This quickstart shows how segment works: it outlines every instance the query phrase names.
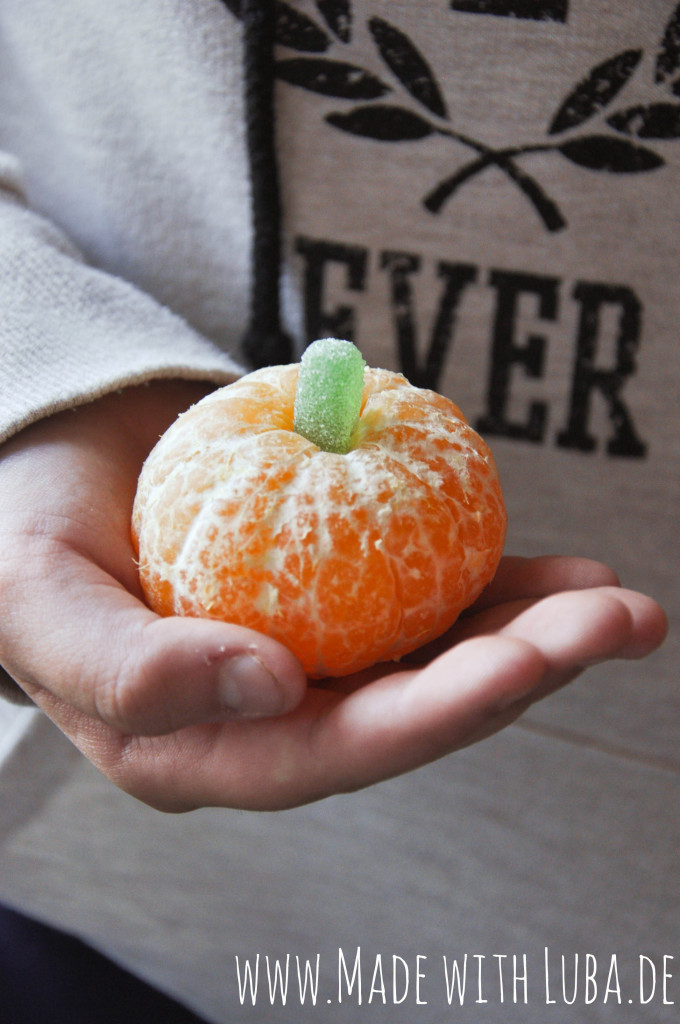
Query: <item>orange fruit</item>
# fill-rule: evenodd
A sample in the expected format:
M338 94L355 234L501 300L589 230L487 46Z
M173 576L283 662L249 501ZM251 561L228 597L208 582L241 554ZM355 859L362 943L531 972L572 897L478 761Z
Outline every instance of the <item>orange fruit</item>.
M446 631L494 576L505 538L506 514L495 464L487 446L451 401L433 392L413 387L401 374L366 368L359 419L346 455L325 451L293 430L298 364L262 369L212 393L179 417L150 454L141 473L134 507L132 529L143 590L150 607L160 614L207 617L247 626L280 640L298 656L310 677L345 675L384 660L397 659Z

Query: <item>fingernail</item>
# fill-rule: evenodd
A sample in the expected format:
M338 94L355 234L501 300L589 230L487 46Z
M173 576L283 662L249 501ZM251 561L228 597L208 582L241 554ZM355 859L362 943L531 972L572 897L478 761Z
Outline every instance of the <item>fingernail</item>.
M253 717L275 715L282 712L284 707L283 693L277 679L270 671L256 656L244 654L234 656L223 663L219 671L218 689L222 705L228 712L241 717Z

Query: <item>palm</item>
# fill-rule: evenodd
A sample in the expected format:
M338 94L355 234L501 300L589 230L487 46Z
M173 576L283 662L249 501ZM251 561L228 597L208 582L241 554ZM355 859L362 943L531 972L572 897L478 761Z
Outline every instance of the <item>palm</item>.
M129 535L129 514L142 457L165 424L192 394L165 386L143 394L128 393L36 429L17 444L3 464L5 494L21 495L2 509L3 550L13 552L3 571L15 607L22 610L0 637L1 660L52 719L98 767L124 789L158 807L174 811L210 804L269 809L299 804L337 792L355 789L416 767L491 734L514 720L532 701L570 680L587 664L608 657L640 657L662 640L666 621L655 602L619 588L613 574L602 565L578 559L504 559L494 582L446 637L398 665L386 664L354 676L305 684L295 660L279 644L235 627L197 620L158 619L142 604ZM233 640L254 641L284 681L287 714L246 720L224 717L214 699L213 661ZM144 411L133 421L125 418L142 396ZM44 636L44 618L53 623L49 638Z

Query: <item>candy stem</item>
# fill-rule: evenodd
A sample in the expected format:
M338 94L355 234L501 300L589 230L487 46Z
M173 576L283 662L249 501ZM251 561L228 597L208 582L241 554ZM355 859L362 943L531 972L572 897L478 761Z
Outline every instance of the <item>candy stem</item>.
M304 352L301 361L294 410L294 430L326 452L345 454L351 449L351 438L358 421L361 405L365 362L358 349L351 342L330 338L313 342Z

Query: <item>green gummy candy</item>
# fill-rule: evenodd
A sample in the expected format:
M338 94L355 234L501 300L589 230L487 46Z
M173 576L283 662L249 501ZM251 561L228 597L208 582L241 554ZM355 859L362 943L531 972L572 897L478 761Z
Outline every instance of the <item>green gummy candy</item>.
M360 352L351 342L328 337L314 342L302 354L294 410L294 430L323 450L344 455L350 450L352 434L358 422L362 397L365 362Z

